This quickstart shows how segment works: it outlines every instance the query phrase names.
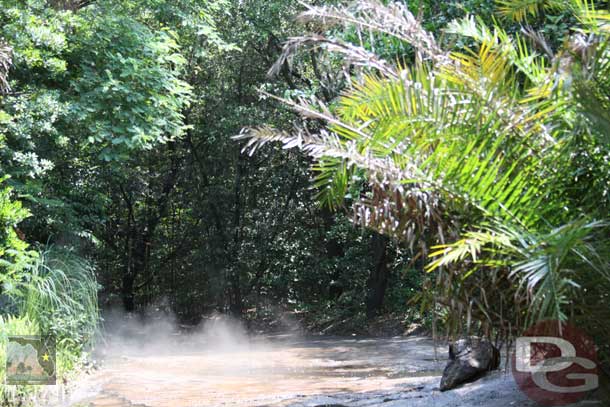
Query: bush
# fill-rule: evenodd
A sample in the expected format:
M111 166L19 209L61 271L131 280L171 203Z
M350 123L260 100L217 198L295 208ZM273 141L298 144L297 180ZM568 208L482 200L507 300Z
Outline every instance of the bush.
M54 335L63 346L72 348L77 353L92 340L98 327L99 315L97 300L97 293L98 287L94 273L94 267L86 260L80 257L70 250L57 248L49 248L40 253L24 285L24 294L20 302L20 315L26 315L37 322L43 333Z
M6 293L4 301L9 303L9 307L3 308L3 313L12 310L13 315L0 315L0 382L4 382L6 358L5 353L8 335L54 335L57 341L57 376L59 381L63 379L78 366L84 355L85 348L91 343L98 328L99 316L97 301L98 286L95 278L93 265L70 250L57 248L49 248L38 253L11 291ZM28 386L6 386L0 388L0 402L5 404L15 400L27 403L39 394L40 387Z

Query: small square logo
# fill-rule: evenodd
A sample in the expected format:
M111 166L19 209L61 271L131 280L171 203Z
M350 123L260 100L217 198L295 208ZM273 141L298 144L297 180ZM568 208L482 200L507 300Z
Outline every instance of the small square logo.
M6 385L56 385L56 347L55 338L51 336L8 336L6 371Z

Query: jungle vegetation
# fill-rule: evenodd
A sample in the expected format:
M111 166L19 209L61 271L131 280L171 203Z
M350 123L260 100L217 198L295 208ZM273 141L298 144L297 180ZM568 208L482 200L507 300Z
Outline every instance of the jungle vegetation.
M416 321L443 335L481 334L508 339L539 320L573 321L598 340L610 336L610 143L610 15L605 2L589 0L335 1L251 0L0 0L0 350L8 333L52 332L59 338L62 375L78 366L100 325L100 309L120 308L133 314L163 308L188 325L214 310L251 321L289 310L322 332L365 332L368 323L391 314L405 325ZM602 356L608 358L607 341L600 340Z
M425 270L432 275L424 284L428 289L416 296L422 307L438 314L448 334L470 334L475 327L487 335L504 334L509 338L537 322L546 320L569 321L587 328L590 334L600 339L608 337L610 274L608 228L608 125L609 13L596 9L594 3L578 0L563 2L498 2L498 17L510 21L507 28L472 14L452 21L444 28L448 41L427 30L405 4L361 1L349 6L308 6L299 18L335 28L341 33L356 33L359 43L348 42L340 35L308 34L290 39L278 63L286 63L301 47L314 47L342 55L353 69L340 96L330 103L312 97L280 98L283 103L302 115L303 122L289 133L265 126L247 130L236 139L249 139L245 150L252 152L271 141L281 141L286 149L296 147L312 157L320 201L332 207L350 206L354 222L397 240L426 260ZM567 15L570 26L559 40L547 41L544 30L536 30L528 22L553 11ZM390 37L412 51L392 61L373 49L378 37Z

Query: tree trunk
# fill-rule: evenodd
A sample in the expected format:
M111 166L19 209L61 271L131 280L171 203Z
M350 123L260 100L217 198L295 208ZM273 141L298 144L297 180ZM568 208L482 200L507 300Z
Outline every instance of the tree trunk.
M229 284L230 284L230 299L229 310L232 316L238 318L242 316L243 311L244 307L240 284L241 284L239 276L239 270L232 270L232 273Z
M388 283L388 279L390 271L388 265L388 257L387 250L389 239L385 236L376 233L371 240L371 248L374 260L374 265L369 276L367 283L366 314L369 319L373 318L381 311Z
M241 194L243 166L243 159L241 154L238 150L235 176L234 193L233 231L233 247L231 259L229 261L237 262L241 241L242 200ZM240 270L238 264L231 264L229 267L229 309L232 315L236 317L241 317L244 307L241 287Z
M133 312L135 309L134 281L134 275L130 272L124 272L122 280L122 298L124 310L127 312Z
M170 169L162 184L158 199L154 202L152 211L145 211L143 219L138 223L134 208L135 200L125 187L120 186L125 201L128 207L128 218L127 227L129 232L125 237L125 269L122 278L122 289L121 289L123 304L126 312L133 312L136 306L135 301L135 293L151 281L154 276L146 274L148 260L150 253L149 247L154 239L156 229L162 220L167 215L170 205L170 197L177 181L178 171L178 160L174 153L176 146L171 142L168 146L168 153L170 157ZM136 288L135 284L136 279L145 278L145 282Z

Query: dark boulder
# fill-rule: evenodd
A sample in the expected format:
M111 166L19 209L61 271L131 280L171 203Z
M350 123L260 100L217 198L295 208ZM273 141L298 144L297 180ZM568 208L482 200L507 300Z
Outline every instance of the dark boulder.
M457 341L449 345L449 360L444 370L439 390L444 391L452 389L463 383L473 381L479 378L487 372L498 369L500 362L500 353L496 347L486 340L475 338L470 338Z

